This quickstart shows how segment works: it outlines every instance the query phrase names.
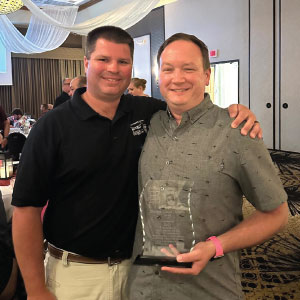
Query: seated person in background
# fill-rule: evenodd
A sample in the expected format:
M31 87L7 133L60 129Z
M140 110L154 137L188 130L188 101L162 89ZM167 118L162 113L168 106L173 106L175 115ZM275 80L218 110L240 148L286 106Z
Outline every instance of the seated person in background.
M68 93L70 97L72 97L76 89L83 87L86 87L87 85L87 80L86 76L78 76L73 79L72 80L70 84L70 89L69 93Z
M54 103L54 108L65 102L70 99L70 98L68 94L70 90L70 86L71 78L64 78L62 82L62 92L56 99Z
M144 92L146 88L146 83L148 82L144 79L136 78L132 78L130 84L128 88L128 93L134 96L144 96L148 97L150 96L144 93Z
M6 215L1 193L0 191L0 300L8 300L12 299L16 291L17 283L18 269L12 246L11 238L11 234L9 228L9 226L6 219Z
M41 104L40 110L41 112L41 117L46 113L50 110L49 109L48 104Z
M48 110L52 110L53 108L53 104L48 104Z
M7 143L7 137L9 133L10 126L10 122L7 118L6 114L2 107L0 105L0 130L1 134L0 139L0 144L2 149L6 147Z
M19 108L15 108L12 112L11 116L9 118L11 126L17 128L21 128L19 127L24 126L26 120L26 116L24 114L23 116L23 111Z

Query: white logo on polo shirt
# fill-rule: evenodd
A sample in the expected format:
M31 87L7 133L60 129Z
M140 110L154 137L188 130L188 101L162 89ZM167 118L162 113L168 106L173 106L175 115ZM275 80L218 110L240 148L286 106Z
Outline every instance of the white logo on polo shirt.
M131 124L130 127L132 131L134 136L143 134L143 133L147 134L148 129L146 123L145 124L144 120L140 120L136 122Z

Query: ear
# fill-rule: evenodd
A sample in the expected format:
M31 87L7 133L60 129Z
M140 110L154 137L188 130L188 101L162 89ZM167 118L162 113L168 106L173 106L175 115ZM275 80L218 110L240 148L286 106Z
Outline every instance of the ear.
M89 61L85 55L84 57L84 63L85 73L87 73L88 65L89 65Z
M209 84L211 72L211 68L208 68L208 69L204 71L206 76L206 78L205 83L207 87Z

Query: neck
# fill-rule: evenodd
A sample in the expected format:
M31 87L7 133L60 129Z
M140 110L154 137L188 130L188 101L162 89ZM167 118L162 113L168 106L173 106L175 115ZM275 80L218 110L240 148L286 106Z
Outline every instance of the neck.
M171 103L168 103L168 101L166 101L168 105L169 111L171 112L177 123L179 125L181 121L183 113L192 109L198 105L204 100L204 95L203 97L200 101L196 101L190 102L185 105L175 105Z
M116 113L120 100L120 98L118 98L114 100L111 99L106 101L101 99L96 98L87 91L81 95L83 100L95 111L102 116L106 117L111 120L113 119Z
M182 117L183 112L177 111L179 110L174 110L173 108L169 107L168 108L170 112L174 118L177 124L179 125L181 123Z

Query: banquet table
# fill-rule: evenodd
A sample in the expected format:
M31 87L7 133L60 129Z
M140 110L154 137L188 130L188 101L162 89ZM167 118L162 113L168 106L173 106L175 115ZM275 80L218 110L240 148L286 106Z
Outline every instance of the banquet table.
M9 134L14 133L20 133L24 135L26 136L24 137L28 137L28 136L30 132L31 128L28 130L29 131L25 133L23 129L19 128L15 128L14 127L10 128Z

